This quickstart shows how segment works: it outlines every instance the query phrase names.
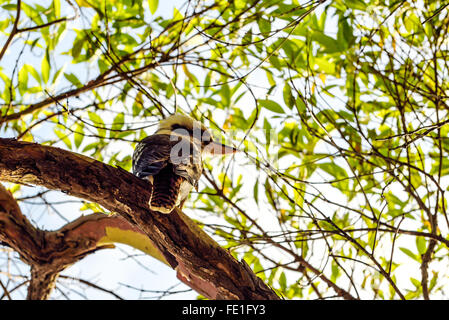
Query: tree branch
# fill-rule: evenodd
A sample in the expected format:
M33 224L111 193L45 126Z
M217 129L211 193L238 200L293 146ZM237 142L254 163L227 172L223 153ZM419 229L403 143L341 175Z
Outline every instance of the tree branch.
M18 0L17 3L17 7L16 16L11 33L10 34L0 53L0 60L1 60L7 49L12 40L17 33L19 20L20 20L21 8L21 0Z
M17 203L9 192L0 184L0 241L17 251L26 263L31 266L31 280L28 289L28 299L47 299L55 285L59 273L69 266L91 253L104 248L110 248L111 244L119 242L135 247L167 264L163 257L148 238L137 227L132 225L122 217L117 215L111 216L99 213L83 216L55 231L43 231L33 227L29 221L22 213Z

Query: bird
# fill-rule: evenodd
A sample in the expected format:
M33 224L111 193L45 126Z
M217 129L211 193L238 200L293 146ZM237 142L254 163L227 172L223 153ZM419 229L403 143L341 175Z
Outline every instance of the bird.
M152 185L150 198L148 203L150 210L166 214L171 213L175 207L181 208L194 187L198 192L198 183L203 171L202 156L206 154L221 155L235 153L238 149L214 141L210 130L200 122L186 115L177 113L160 121L156 132L140 141L135 148L132 157L132 166L133 174L142 179L148 180Z

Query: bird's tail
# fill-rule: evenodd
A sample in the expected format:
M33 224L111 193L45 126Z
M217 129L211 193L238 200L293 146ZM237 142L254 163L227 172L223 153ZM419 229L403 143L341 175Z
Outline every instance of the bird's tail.
M151 197L149 201L149 206L151 210L160 212L166 214L171 213L176 205L178 199L178 195L180 190L180 186L183 179L181 176L174 174L171 166L167 166L160 171L156 177L153 177L153 189Z

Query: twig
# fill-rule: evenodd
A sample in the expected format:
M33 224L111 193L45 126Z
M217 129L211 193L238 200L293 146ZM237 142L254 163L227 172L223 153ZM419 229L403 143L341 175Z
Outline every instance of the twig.
M9 36L0 53L0 60L1 60L9 45L13 38L17 33L21 10L21 0L17 0L17 6L16 17L14 23L13 28Z

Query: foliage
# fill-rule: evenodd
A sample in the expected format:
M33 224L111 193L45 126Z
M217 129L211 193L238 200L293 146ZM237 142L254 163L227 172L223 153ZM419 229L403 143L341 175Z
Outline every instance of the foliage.
M200 191L191 195L188 213L236 256L243 258L260 277L286 298L323 298L341 297L390 299L448 297L443 288L447 283L449 221L445 193L448 187L448 44L449 12L445 1L341 0L331 1L223 0L178 2L173 8L156 0L88 1L3 1L0 25L1 43L9 43L8 49L0 54L1 129L3 135L65 148L130 171L132 149L137 141L151 133L160 118L174 112L188 113L213 128L218 136L245 151L231 158L207 159ZM99 210L94 204L84 204L81 210Z

